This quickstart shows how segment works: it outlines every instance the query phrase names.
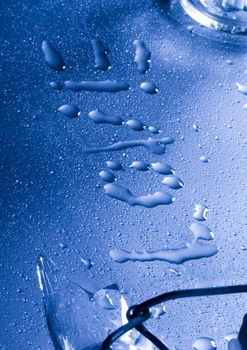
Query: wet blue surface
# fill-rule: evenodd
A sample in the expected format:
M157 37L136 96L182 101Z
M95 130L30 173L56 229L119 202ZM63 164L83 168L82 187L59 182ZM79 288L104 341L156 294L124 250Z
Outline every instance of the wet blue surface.
M236 82L246 83L246 50L193 34L193 30L170 19L163 10L164 6L154 1L32 1L9 0L1 3L1 36L2 40L1 67L1 196L2 200L1 221L1 309L0 350L52 349L45 323L42 302L36 275L36 261L41 252L53 260L69 276L75 276L80 282L87 273L101 286L117 282L126 291L129 303L139 302L158 293L178 288L246 282L246 196L246 111L242 108L247 98L236 90ZM177 345L178 349L188 348L197 336L209 336L217 339L219 349L224 349L223 338L225 334L238 330L246 308L246 297L231 297L213 301L193 301L167 306L167 312L158 323L150 322L157 333L172 346ZM189 228L193 221L193 209L196 203L205 204L209 209L207 224L215 234L213 241L219 252L212 257L176 265L161 261L116 263L111 260L109 251L116 248L141 251L183 247L193 237ZM106 163L110 160L120 161L126 169L115 172L118 184L129 189L139 196L164 190L161 177L154 172L138 172L128 167L133 161L166 162L176 170L176 175L184 182L184 188L169 191L177 198L171 205L152 208L130 207L127 203L115 200L105 194L99 173L107 168ZM160 137L171 136L176 142L167 147L165 155L155 155L142 147L127 149L111 153L85 154L86 149L103 147L121 141L145 139L153 135L147 130L140 132L119 125L96 125L87 114L95 109L126 119L129 115L142 121L144 125L153 125L162 130ZM56 91L49 85L52 81L62 83L70 79L75 81L112 80L130 83L130 90L115 93L86 91L76 92L66 90ZM64 58L66 68L60 72L50 69L45 62L41 47L43 40L51 42ZM105 72L95 69L95 59L91 41L98 37L109 50L108 56L112 68ZM151 55L150 69L145 75L139 72L135 60L134 40L143 40ZM59 107L68 104L78 106L81 112L80 116L72 119L58 112ZM144 94L139 85L145 81L154 81L160 91L154 95ZM94 265L89 271L81 261L81 257L92 260ZM199 157L207 157L207 163L201 161Z

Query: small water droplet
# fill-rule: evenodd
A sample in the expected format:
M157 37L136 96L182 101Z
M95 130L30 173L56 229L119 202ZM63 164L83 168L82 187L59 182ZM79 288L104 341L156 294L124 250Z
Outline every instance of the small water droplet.
M91 260L89 259L84 258L80 257L82 258L80 259L83 264L89 269L93 266L93 264Z
M199 126L197 124L193 124L193 129L197 132L199 132Z
M50 82L50 87L51 87L55 90L61 91L63 89L63 85L61 83L55 82Z
M210 162L209 161L209 158L208 157L203 155L204 156L200 156L200 158L199 158L201 162L206 163Z
M74 105L67 104L62 106L61 106L58 110L62 113L68 117L72 118L76 118L76 117L80 116L81 113L78 107Z
M156 94L158 91L158 89L156 85L155 84L155 83L148 81L150 82L145 82L141 83L140 88L145 92L149 94Z

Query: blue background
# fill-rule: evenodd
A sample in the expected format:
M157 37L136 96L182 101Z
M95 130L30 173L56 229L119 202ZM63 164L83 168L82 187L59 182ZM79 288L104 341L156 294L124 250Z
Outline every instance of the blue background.
M1 311L0 350L52 349L45 324L41 296L36 277L36 262L40 252L52 259L66 273L81 277L86 270L79 259L84 256L93 260L94 266L89 273L101 286L116 282L128 291L128 303L139 302L158 293L177 288L246 282L246 154L246 111L241 109L247 98L237 92L235 82L245 82L246 56L244 48L223 44L223 37L217 40L194 34L186 26L171 20L157 1L28 1L1 1L1 178ZM164 160L173 166L186 185L175 193L177 200L170 206L151 209L133 208L122 202L116 202L104 194L98 174L105 166L105 162L112 158L120 160L126 165L135 160L155 161ZM238 329L246 309L246 298L232 297L212 303L204 300L171 306L159 324L158 334L180 349L188 348L195 337L200 335L217 336L221 341L226 333ZM190 227L194 206L198 202L206 203L210 209L207 225L216 233L215 241L220 252L212 258L186 262L179 266L163 262L118 264L111 261L108 250L115 247L130 250L173 248L180 247L191 240ZM95 108L125 117L130 113L150 125L161 127L163 134L175 137L175 143L168 147L165 156L154 156L140 148L114 154L83 155L83 149L91 147L104 146L114 141L149 137L147 132L137 134L125 127L95 126L86 114ZM80 80L115 79L129 82L132 90L114 94L85 92L77 94L69 91L56 92L49 85L50 81L64 81L70 79ZM160 179L152 174L126 171L119 175L119 181L140 195L163 189ZM49 40L63 54L67 68L59 74L46 66L41 49L42 40ZM151 70L144 77L135 69L133 43L134 39L143 39L152 54ZM93 53L90 40L95 37L101 38L108 48L112 69L105 73L95 72ZM58 108L65 103L77 104L82 112L80 118L71 120L58 113ZM140 82L153 79L159 88L158 94L149 96L139 89ZM200 155L207 155L211 160L206 164L199 161ZM199 133L192 128L193 123L199 124ZM219 349L224 348L219 342Z

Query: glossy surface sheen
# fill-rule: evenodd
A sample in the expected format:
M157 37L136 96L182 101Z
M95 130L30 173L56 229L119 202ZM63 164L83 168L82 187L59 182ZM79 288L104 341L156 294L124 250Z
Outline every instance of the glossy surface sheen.
M38 1L17 0L1 2L2 21L1 90L1 195L3 202L1 214L1 282L0 286L1 312L0 350L52 350L43 313L43 306L35 269L37 259L41 252L52 260L65 275L81 284L87 275L102 287L116 283L129 294L125 295L129 305L169 290L246 282L246 126L247 110L242 108L247 102L244 88L235 84L246 85L246 50L222 42L196 35L197 25L190 21L187 27L172 20L162 10L164 6L155 1L42 0ZM219 350L226 349L225 335L238 331L246 308L246 296L215 297L167 303L164 316L146 323L172 348L176 346L178 350L191 349L194 341L201 337L215 339ZM158 205L152 208L129 204L125 201L115 199L115 184L129 190L136 197L167 191L177 199L169 205ZM163 131L155 136L147 128L139 132L126 125L94 124L87 114L98 109L109 115L120 116L125 120L138 119L148 126L154 125ZM204 237L193 246L185 247L195 237L190 229L192 223L199 222L194 216L194 206L199 203L210 209L206 221L200 222L216 234L213 238L205 228L198 233ZM49 67L45 61L41 46L44 40L49 41L63 57L66 67L58 71ZM112 68L105 71L98 69L91 41L97 37L109 51L107 55ZM151 62L145 74L137 69L135 40L142 40L151 54ZM177 191L161 184L163 177L174 172L166 164L170 165L185 186ZM63 105L77 105L81 112L80 117L71 119L62 115L58 110ZM109 252L131 252L133 260L154 260L120 263L114 262ZM139 86L144 82L154 82L159 90L157 94L144 93ZM117 182L106 184L98 174L107 169L115 174ZM177 265L168 261L166 248L181 262L192 252L196 258ZM53 81L63 85L65 81L90 82L72 86L68 84L59 92L49 85ZM150 165L150 170L143 172L128 167L135 161L142 161ZM175 141L170 145L157 145L147 140L151 137L157 140L167 136ZM111 145L117 146L117 151L85 154L85 150L100 149ZM207 258L198 259L198 242L211 251ZM129 193L121 190L120 195L136 204ZM142 147L131 147L142 139ZM90 312L85 308L84 313L89 321ZM141 254L156 251L156 256ZM99 86L94 82L111 81ZM204 215L201 208L198 214L201 219ZM94 327L94 317L89 326Z

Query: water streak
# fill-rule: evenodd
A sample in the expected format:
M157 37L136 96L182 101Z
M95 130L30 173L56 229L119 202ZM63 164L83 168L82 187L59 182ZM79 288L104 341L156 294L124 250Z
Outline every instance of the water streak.
M117 151L125 149L143 146L144 147L151 151L152 153L160 155L165 153L166 147L167 144L171 144L175 141L170 137L163 137L165 138L156 139L150 138L146 140L142 140L122 141L118 142L106 147L105 147L90 149L85 150L84 153L88 154L104 152L113 151Z
M92 111L88 114L90 119L94 122L98 124L108 124L117 125L121 125L123 122L122 118L117 116L111 116L107 115L98 109Z
M95 81L83 81L79 82L71 80L69 80L64 83L66 89L77 92L82 91L106 92L112 92L110 93L118 92L126 90L129 90L130 86L129 84L125 82L121 82L113 80Z
M217 247L214 245L210 245L202 244L194 240L185 247L180 248L176 249L165 249L154 251L149 252L149 251L138 252L134 251L130 252L120 249L114 249L110 251L110 256L112 260L119 263L123 263L129 261L153 261L158 260L176 264L181 264L185 262L185 261L203 258L210 257L217 253Z

